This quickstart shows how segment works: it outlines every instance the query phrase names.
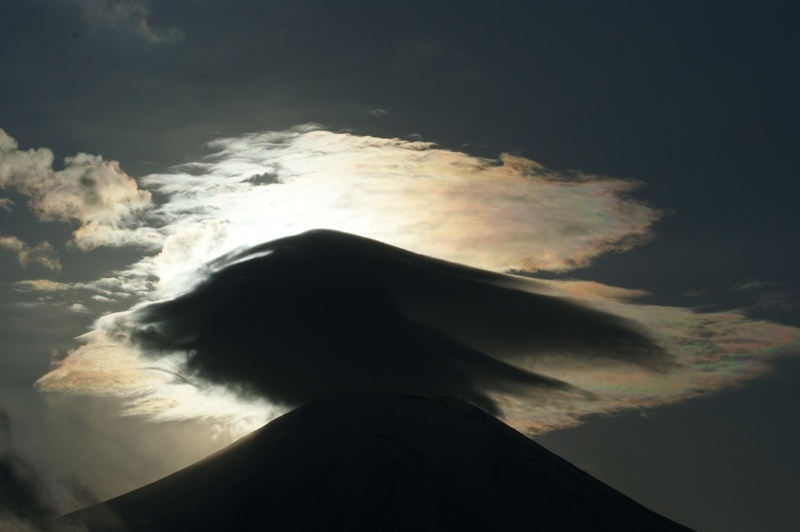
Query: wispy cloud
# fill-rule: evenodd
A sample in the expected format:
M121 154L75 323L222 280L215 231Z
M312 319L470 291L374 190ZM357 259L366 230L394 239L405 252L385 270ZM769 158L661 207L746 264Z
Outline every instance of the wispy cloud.
M751 308L758 311L787 312L798 306L796 302L791 300L783 290L779 283L772 283L755 280L751 280L739 284L733 287L733 291L746 293L753 301Z
M551 412L542 417L531 417L528 405L511 403L509 408L511 421L538 431L553 424L576 425L586 413L611 413L632 408L645 408L687 400L701 395L713 393L757 378L769 370L776 357L800 354L800 329L793 327L749 318L740 310L705 313L688 308L641 304L630 300L631 290L622 290L621 297L614 295L615 288L594 283L553 281L539 281L549 285L564 297L639 324L652 340L672 354L677 365L674 370L661 374L646 374L627 371L610 371L604 367L580 368L554 360L533 367L547 374L604 397L599 409L594 405L587 409Z
M586 265L604 253L627 250L648 240L661 212L629 196L639 183L610 177L553 172L531 160L506 154L493 161L439 148L432 143L334 133L309 125L287 130L216 140L209 157L139 180L162 198L135 227L117 224L120 239L154 251L125 269L94 281L63 286L37 281L17 284L17 289L81 298L150 301L125 313L102 317L79 348L57 359L54 370L39 381L41 389L122 396L129 401L129 411L160 419L213 418L246 430L337 382L384 384L389 388L458 394L504 413L509 421L530 432L574 425L587 415L675 402L751 379L768 368L772 356L798 351L798 329L750 319L740 312L699 313L690 309L640 304L644 292L583 281L537 281L490 272L564 270ZM261 244L318 228L338 230L386 243L423 255L487 270L483 272L452 264L440 271L419 255L389 269L386 285L367 274L374 258L368 252L363 261L310 253L297 261L277 244ZM432 355L422 362L398 341L383 345L376 320L383 314L388 337L414 339ZM360 338L379 350L378 360L367 357L368 346L349 352L341 346ZM337 357L316 358L326 338ZM360 288L378 282L375 300ZM361 336L359 321L373 323L372 332ZM299 334L303 324L320 328ZM39 150L24 160L40 161ZM419 370L433 363L437 371Z
M55 368L36 383L39 388L46 391L56 391L125 398L126 404L125 415L142 415L157 421L199 419L218 423L221 429L240 437L285 412L285 408L256 397L243 398L233 389L203 381L190 381L180 375L183 369L181 357L164 357L157 359L146 356L132 346L127 346L109 336L105 330L109 318L104 318L97 329L84 338L88 343L68 353L54 362Z
M39 264L53 271L60 271L61 267L59 259L55 250L50 243L44 241L32 246L13 236L0 236L0 252L11 253L20 265L24 267L31 263Z
M79 282L67 283L58 282L46 279L32 279L15 282L12 286L12 290L20 295L14 305L31 307L40 306L67 308L72 308L86 312L87 306L97 308L97 302L106 310L109 304L126 303L131 304L136 301L152 297L155 283L140 274L134 275L129 272L121 272L111 272L110 276L83 283Z
M150 22L150 2L143 0L78 0L78 4L83 10L88 21L97 27L112 28L116 30L129 31L150 42L157 43L167 43L182 40L183 36L182 32L176 28L165 30L154 29Z
M338 233L312 232L233 253L209 264L201 271L202 281L188 293L102 318L84 345L56 363L56 368L37 383L43 389L131 397L131 411L162 418L189 417L229 420L244 428L281 410L335 392L388 392L459 396L506 417L509 422L531 433L574 425L587 415L648 407L683 400L753 378L768 368L770 356L798 349L800 331L790 327L750 320L737 312L701 314L685 309L631 303L641 292L585 282L536 281L459 266Z
M10 212L12 211L15 204L11 199L7 198L0 198L0 211Z
M561 174L524 158L505 154L495 160L437 148L433 143L333 133L308 124L291 130L220 139L210 144L214 152L202 160L140 179L143 185L167 198L159 205L148 208L149 192L138 188L134 180L98 157L91 160L111 172L93 182L104 182L108 192L96 207L81 199L90 192L69 185L72 208L65 207L60 193L47 203L54 215L79 217L83 224L75 233L75 242L85 250L99 245L133 245L162 251L115 275L137 280L138 294L150 290L155 279L161 292L177 293L191 285L193 272L207 261L233 249L317 228L336 229L397 245L413 251L492 270L561 271L584 265L605 252L626 250L651 238L651 227L661 212L627 196L640 184L630 181L578 173ZM29 194L50 191L52 153L46 149L19 151L9 136L5 159L18 169L17 174L49 176ZM146 208L147 220L134 217Z
M431 143L334 133L307 126L290 131L262 133L215 141L210 146L217 151L204 160L185 165L169 173L150 175L141 182L171 199L153 213L165 224L161 230L182 245L167 243L159 259L158 276L165 281L231 249L317 228L335 229L375 239L418 252L487 269L564 270L586 265L603 253L626 250L651 238L651 225L659 218L660 212L627 196L640 184L630 181L578 173L565 174L553 172L526 158L505 154L495 161L437 148ZM181 260L170 259L172 251L180 253ZM194 260L184 261L191 247ZM180 235L184 231L192 232L192 239ZM190 242L197 237L201 242L195 246Z
M77 221L79 225L73 234L73 243L84 250L106 245L143 244L144 239L134 232L127 229L129 224L133 223L136 213L150 206L150 192L138 188L135 180L123 172L116 161L106 161L102 157L81 153L65 159L65 168L58 171L53 169L53 152L46 148L19 150L17 142L4 131L0 129L0 189L13 190L30 198L28 206L42 221Z
M44 279L39 279L35 280L26 280L15 283L15 286L18 291L29 291L52 292L68 290L75 285Z

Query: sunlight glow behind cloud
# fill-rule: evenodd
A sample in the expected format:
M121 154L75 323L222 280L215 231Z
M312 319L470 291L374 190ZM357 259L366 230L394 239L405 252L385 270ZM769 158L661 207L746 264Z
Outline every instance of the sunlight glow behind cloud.
M396 245L420 253L491 270L566 270L585 265L602 253L625 250L650 238L651 225L661 213L625 195L639 185L634 182L577 173L560 174L522 157L505 154L495 161L437 148L431 143L369 137L323 131L308 126L291 131L266 133L218 140L210 145L218 151L202 161L185 165L170 173L146 176L142 183L171 199L155 212L167 224L171 239L187 241L180 232L189 231L203 242L191 250L206 249L206 260L231 249L317 228L336 229ZM160 259L165 267L171 252L186 254L187 245L167 245ZM219 224L207 228L208 235L197 234L206 223ZM163 279L170 274L162 269L158 275Z
M126 269L92 282L54 287L43 282L20 285L22 291L50 290L68 298L88 294L117 300L130 295L141 301L160 301L177 296L204 280L203 265L225 252L318 228L329 228L360 235L426 255L489 270L564 271L586 265L603 253L623 251L648 240L660 212L628 196L639 184L609 177L553 172L526 158L504 154L496 161L438 148L431 143L334 133L309 125L286 131L253 134L211 142L213 153L204 159L140 179L140 184L154 193L157 204L146 207L147 194L115 166L109 168L99 157L86 162L106 169L99 177L125 193L108 203L112 215L119 201L122 214L105 218L114 234L106 243L126 243L154 251ZM515 289L549 294L635 322L681 365L665 373L555 355L521 358L516 365L567 382L597 397L535 402L497 392L492 397L515 426L534 432L575 425L583 416L675 402L751 379L768 368L771 356L797 351L800 334L795 328L751 320L739 312L700 313L689 309L635 303L644 292L583 281L535 281L515 279ZM181 358L152 358L113 334L112 323L126 314L102 317L82 346L58 360L55 369L38 382L41 389L125 396L131 411L161 419L212 418L244 432L281 411L261 400L253 402L230 390L201 383L190 384L174 374L181 371ZM136 205L144 225L134 227L119 223ZM39 152L28 152L44 174L52 171ZM8 145L5 154L14 153L16 145Z

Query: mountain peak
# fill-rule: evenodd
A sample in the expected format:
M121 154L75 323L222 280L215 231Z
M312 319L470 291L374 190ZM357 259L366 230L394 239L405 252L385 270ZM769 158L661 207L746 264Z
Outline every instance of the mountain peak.
M687 530L681 526L654 513L578 469L475 406L451 397L431 398L402 395L355 395L331 397L300 407L194 465L130 493L65 517L68 522L85 524L90 530L559 530Z

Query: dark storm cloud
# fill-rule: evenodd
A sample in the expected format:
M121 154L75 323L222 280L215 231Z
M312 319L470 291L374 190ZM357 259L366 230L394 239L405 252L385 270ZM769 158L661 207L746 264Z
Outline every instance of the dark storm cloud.
M540 399L561 393L586 398L590 395L562 382L520 367L538 358L567 357L577 364L622 363L664 370L674 365L669 355L629 321L553 297L522 290L523 281L422 256L370 240L332 231L311 231L224 256L206 266L208 277L190 292L171 300L150 304L118 319L114 331L118 338L126 338L149 353L189 352L187 370L208 380L252 392L281 404L297 405L334 392L395 392L462 397L498 413L490 394L519 396L539 394Z

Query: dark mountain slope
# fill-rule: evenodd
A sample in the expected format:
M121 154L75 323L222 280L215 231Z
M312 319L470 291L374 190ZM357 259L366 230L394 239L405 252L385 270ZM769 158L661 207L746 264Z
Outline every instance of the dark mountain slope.
M328 398L296 409L223 450L190 467L130 493L63 518L68 523L85 523L90 530L280 530L365 530L459 530L619 530L650 531L687 529L654 513L578 469L476 407L452 398L431 399L399 395L361 396Z

